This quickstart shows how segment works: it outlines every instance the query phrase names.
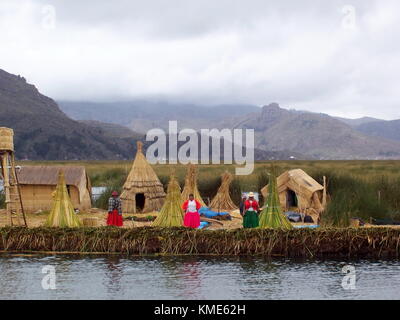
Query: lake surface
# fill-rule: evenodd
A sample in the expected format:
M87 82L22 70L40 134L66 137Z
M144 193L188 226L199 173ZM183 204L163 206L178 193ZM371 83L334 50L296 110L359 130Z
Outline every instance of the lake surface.
M127 258L116 256L94 256L60 255L49 256L35 255L0 255L0 299L185 299L400 299L400 261L316 261L266 260L257 258L173 257L164 258L158 257L141 257ZM355 289L345 290L342 285L344 275L341 269L346 265L354 267L356 276ZM42 281L52 267L56 275L55 281L56 289L43 290ZM46 277L45 285L50 283Z

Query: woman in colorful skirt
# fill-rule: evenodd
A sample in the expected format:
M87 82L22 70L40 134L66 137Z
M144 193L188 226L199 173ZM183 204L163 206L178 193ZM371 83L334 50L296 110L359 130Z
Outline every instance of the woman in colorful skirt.
M258 202L254 199L254 193L250 192L248 196L249 197L247 201L245 203L245 213L243 219L243 227L246 228L257 228L259 225L259 218L258 216L259 206Z
M123 221L121 205L121 200L120 200L118 192L114 191L113 193L112 191L112 197L109 198L108 205L108 212L107 225L110 226L116 226L120 227L123 226Z
M189 194L189 199L185 201L182 207L185 213L184 222L184 226L191 228L198 228L200 225L200 215L197 211L201 208L201 204L195 199L193 194Z

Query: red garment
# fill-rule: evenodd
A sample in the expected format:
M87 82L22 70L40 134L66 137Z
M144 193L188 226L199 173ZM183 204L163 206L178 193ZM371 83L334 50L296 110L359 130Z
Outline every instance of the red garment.
M200 216L198 212L188 212L185 214L184 221L184 226L186 227L193 228L197 229L200 225Z
M113 211L108 213L107 224L107 225L112 226L116 226L120 227L123 226L123 220L122 215L119 214L118 210L113 210Z
M186 214L185 213L184 222L184 226L191 228L198 228L200 225L200 215L197 211L195 212L187 212L189 203L189 200L186 200L182 206L183 209ZM196 210L198 210L201 208L201 204L196 200L194 198L194 200L196 204Z
M252 204L251 205L250 200L246 200L245 205L245 211L249 211L247 210L251 207L253 207L254 211L258 211L259 209L259 205L257 201L256 200L252 200Z
M183 203L182 208L184 211L185 212L187 211L188 207L189 200L187 200ZM198 211L201 207L201 206L200 202L195 199L194 200L196 203L196 208Z

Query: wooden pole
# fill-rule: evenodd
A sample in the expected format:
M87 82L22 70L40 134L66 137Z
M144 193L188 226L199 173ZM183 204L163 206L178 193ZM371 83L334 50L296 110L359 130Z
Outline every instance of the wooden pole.
M11 154L12 160L12 173L14 176L16 183L17 190L19 198L21 208L21 212L23 217L25 227L28 227L27 221L24 208L22 199L22 195L19 182L17 172L16 174L15 161L15 157L14 153Z

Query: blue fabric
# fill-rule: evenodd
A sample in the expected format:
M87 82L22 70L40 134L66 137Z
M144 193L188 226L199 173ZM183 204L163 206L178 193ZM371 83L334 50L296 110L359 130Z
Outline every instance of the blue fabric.
M318 225L301 225L297 226L294 226L294 228L300 229L304 228L315 229L321 227Z
M198 229L202 229L208 226L209 224L209 222L204 222L206 221L202 222L201 222L199 227L198 228Z
M207 218L212 218L217 216L228 215L230 214L227 212L215 212L206 207L203 207L198 210L199 214L205 216Z

